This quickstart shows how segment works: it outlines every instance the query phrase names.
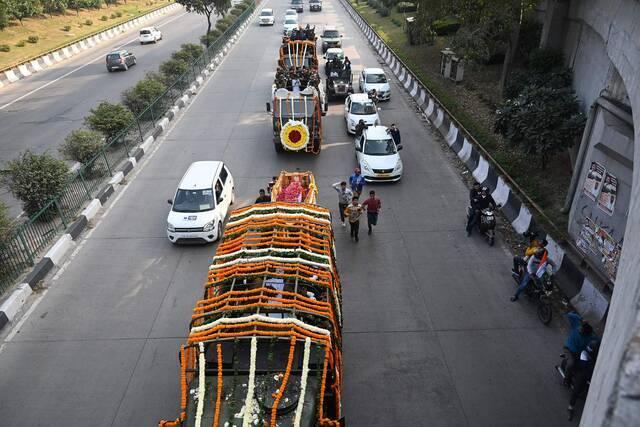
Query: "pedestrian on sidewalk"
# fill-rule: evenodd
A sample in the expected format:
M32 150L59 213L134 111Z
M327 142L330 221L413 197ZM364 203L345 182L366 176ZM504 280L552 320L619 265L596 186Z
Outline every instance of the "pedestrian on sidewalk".
M364 177L361 175L361 171L359 167L356 167L353 174L349 178L349 183L354 196L359 197L362 191L363 187L365 183Z
M395 123L392 123L389 129L389 132L397 147L401 145L401 137L400 132Z
M374 190L369 191L370 197L362 203L363 208L366 208L367 214L368 235L372 235L372 227L377 225L378 216L381 208L381 200L376 197Z
M271 202L271 198L265 194L265 190L264 189L260 189L259 192L259 197L255 200L255 204L264 203L269 203Z
M347 183L344 181L337 183L335 183L331 186L338 192L338 203L341 221L343 227L347 226L346 225L345 220L345 211L349 204L350 204L353 197L353 193L351 189L347 188Z
M354 196L350 205L348 205L344 212L344 213L348 218L350 225L350 234L351 238L355 238L355 242L359 242L359 220L364 210L362 206L358 202L358 197Z

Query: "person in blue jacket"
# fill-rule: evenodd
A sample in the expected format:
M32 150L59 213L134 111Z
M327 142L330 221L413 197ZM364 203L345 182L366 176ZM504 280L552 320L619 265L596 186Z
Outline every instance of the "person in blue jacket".
M591 325L587 322L576 312L570 312L565 315L571 326L570 332L565 341L563 350L564 356L567 360L564 380L566 384L571 384L572 378L575 371L575 367L579 359L581 353L586 349L590 342L599 340Z

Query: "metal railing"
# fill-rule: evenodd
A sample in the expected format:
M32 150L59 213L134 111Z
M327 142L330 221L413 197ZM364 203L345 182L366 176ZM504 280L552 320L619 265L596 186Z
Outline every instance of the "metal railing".
M203 54L189 65L188 70L166 89L166 91L145 108L125 130L107 142L106 146L92 159L71 176L64 189L47 203L44 207L7 233L0 242L0 294L7 290L25 271L36 263L38 258L51 242L74 221L84 206L98 195L105 181L116 173L120 165L133 154L135 150L153 130L155 125L185 92L196 78L219 53L239 27L246 21L256 7L253 1L249 6L223 34L204 50Z

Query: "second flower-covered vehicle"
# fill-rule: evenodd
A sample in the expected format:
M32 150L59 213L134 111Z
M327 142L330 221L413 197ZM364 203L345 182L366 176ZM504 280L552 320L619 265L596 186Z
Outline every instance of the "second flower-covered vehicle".
M403 170L403 164L399 152L403 147L396 144L386 126L371 126L364 130L362 135L355 138L355 146L356 158L364 178L367 182L378 181L398 181L402 178Z

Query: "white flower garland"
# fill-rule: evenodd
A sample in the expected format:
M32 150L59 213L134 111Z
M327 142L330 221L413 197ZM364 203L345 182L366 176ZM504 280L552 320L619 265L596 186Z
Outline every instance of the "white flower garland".
M297 257L295 258L289 258L269 256L264 257L244 258L238 258L234 260L225 263L212 265L209 268L209 270L213 270L219 268L224 268L233 265L238 264L255 263L259 263L265 261L272 261L286 263L297 263L314 266L319 268L326 269L330 267L329 265L308 260Z
M290 253L292 252L297 254L302 253L314 257L325 259L327 260L329 265L331 262L331 257L323 254L320 254L300 248L273 248L251 249L244 248L227 254L214 256L213 262L225 259L242 254L256 254L273 252L280 253Z
M300 382L300 393L296 409L294 421L294 427L299 427L300 425L304 402L308 375L309 371L309 364L311 343L311 339L306 336L305 341L303 359L303 367Z
M254 205L245 210L241 212L233 212L230 217L230 221L233 221L235 217L243 216L250 212L254 212L271 211L275 209L281 211L302 211L306 212L310 214L315 214L323 216L327 218L330 217L330 214L326 208L318 207L315 209L311 209L303 205L290 206L282 204L274 205L268 205L266 206ZM269 214L274 214L278 212L272 212Z
M206 389L205 368L205 358L204 345L201 341L199 344L199 381L197 399L198 399L197 406L195 422L195 427L201 427L201 421L204 409L204 401Z
M257 351L257 337L253 336L251 340L250 357L250 367L248 383L248 389L245 401L245 408L243 420L243 427L249 427L252 421L252 409L255 386L256 357Z
M252 214L240 219L231 219L228 223L228 225L236 226L250 220L260 218L280 217L283 218L296 219L303 218L313 222L319 222L329 226L331 223L329 219L317 217L303 213L294 213L272 212L274 213L256 214Z
M298 319L292 318L276 318L270 317L260 314L254 314L242 317L226 318L220 318L213 322L191 328L191 333L205 331L211 329L220 324L229 324L248 323L254 321L259 321L268 323L289 324L294 324L313 333L324 335L330 337L330 332L326 329L307 324Z

